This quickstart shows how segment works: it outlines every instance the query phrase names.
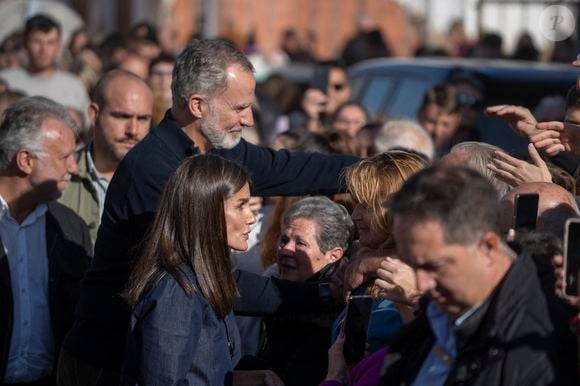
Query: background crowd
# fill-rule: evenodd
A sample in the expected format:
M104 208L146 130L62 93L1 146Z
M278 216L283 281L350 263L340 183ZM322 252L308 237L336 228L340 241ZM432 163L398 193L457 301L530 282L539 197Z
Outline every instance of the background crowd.
M320 62L312 51L310 34L288 28L276 56L263 58L250 46L238 47L224 39L193 38L186 47L167 46L149 22L132 26L128 35L113 34L97 42L82 28L63 45L60 23L39 13L0 45L0 377L5 385L166 385L170 384L303 385L503 384L574 385L579 384L580 298L564 274L566 220L580 217L576 196L580 172L580 80L550 106L488 105L478 80L462 79L431 87L422 95L413 95L421 103L415 120L378 120L353 98L348 67L366 59L390 56L389 46L369 20L361 19L358 34L346 43L337 60ZM449 27L450 49L420 48L415 55L506 59L499 34L483 34L477 43L466 40L459 22ZM525 155L482 142L473 113L501 120L529 143ZM314 64L313 78L298 83L277 72L256 83L255 70L265 59L272 69L298 62ZM518 194L538 193L539 200L534 229L517 228L513 218ZM540 53L524 33L510 59L536 62ZM368 313L363 335L350 335L349 315L360 301ZM550 59L580 68L571 39L559 45Z

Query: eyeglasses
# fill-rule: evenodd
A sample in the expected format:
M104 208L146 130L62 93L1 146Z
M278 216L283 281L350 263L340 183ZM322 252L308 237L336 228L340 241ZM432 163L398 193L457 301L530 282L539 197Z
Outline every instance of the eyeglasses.
M340 91L347 87L349 85L346 83L334 83L336 84L331 84L328 86L332 88L336 91Z

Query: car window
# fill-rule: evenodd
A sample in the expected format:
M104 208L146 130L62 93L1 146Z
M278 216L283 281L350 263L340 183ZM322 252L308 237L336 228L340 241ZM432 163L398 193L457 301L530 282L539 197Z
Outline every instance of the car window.
M384 106L384 102L392 90L394 83L394 79L381 77L382 78L371 78L367 84L367 86L364 90L361 98L361 102L366 108L369 114L373 118L381 117Z
M405 77L400 80L391 98L386 115L392 119L404 118L411 119L416 119L417 112L422 102L423 96L428 88L434 85L424 78L417 78Z
M360 98L361 93L365 84L365 78L363 77L357 77L353 79L349 79L349 82L351 90L351 99L354 100L359 100Z

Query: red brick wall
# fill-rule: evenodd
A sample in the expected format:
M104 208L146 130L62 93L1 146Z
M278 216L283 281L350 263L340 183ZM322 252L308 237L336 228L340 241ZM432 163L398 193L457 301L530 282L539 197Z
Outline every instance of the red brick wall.
M218 2L218 18L219 34L233 40L241 46L244 46L249 33L255 31L259 47L265 54L269 54L279 46L283 31L290 26L300 31L311 30L316 33L316 54L322 59L332 58L341 50L344 44L356 31L356 17L361 12L365 12L372 16L388 41L394 54L398 56L407 56L413 51L417 41L417 33L410 25L404 12L395 0L213 0ZM192 32L198 31L199 14L202 0L175 0L175 21L179 26L180 36L185 39Z

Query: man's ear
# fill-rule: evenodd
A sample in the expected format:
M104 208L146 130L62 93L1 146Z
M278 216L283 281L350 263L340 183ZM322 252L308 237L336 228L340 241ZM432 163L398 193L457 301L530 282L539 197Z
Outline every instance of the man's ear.
M29 176L32 172L34 163L36 158L29 150L25 149L20 149L17 153L14 161L19 171Z
M481 251L490 264L495 264L495 259L501 248L501 243L500 236L494 232L488 231L482 236L479 245Z
M92 127L95 127L97 117L100 112L100 108L95 102L91 102L87 110L89 119Z
M197 119L202 119L207 113L209 107L205 99L201 95L195 94L189 97L188 104L188 108L193 117Z
M330 263L333 263L339 260L343 257L344 253L344 251L342 247L335 247L326 252L329 258Z

